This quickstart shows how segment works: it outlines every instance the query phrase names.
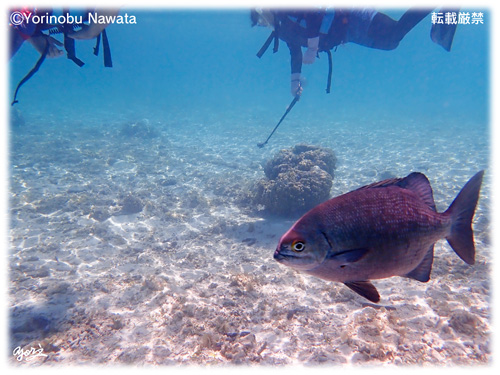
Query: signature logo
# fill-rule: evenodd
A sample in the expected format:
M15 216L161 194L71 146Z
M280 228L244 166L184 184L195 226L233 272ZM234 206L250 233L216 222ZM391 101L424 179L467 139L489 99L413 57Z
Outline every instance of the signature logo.
M19 346L14 349L13 354L15 356L16 356L17 361L21 362L23 359L28 362L32 360L37 357L46 357L49 355L43 354L43 349L39 343L39 348L37 349L32 347L28 349L24 350Z

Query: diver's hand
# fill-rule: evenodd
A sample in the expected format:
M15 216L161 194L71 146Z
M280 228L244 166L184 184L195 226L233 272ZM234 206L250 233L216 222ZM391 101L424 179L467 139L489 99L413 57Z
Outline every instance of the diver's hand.
M68 37L79 40L87 39L91 39L96 37L110 24L104 22L102 23L85 25L85 24L82 25L82 29L72 33L68 33ZM97 17L104 16L104 17L109 16L117 16L120 9L107 9L105 10L96 10Z
M292 73L291 76L291 95L294 97L302 94L302 87L301 74L299 73Z
M50 58L54 58L62 56L65 53L60 49L56 47L64 45L57 40L52 37L44 35L40 35L42 36L37 36L29 38L28 41L40 54L43 54L48 43L48 51L46 57Z
M316 49L314 49L308 48L305 52L303 56L303 64L313 64L315 61L317 54L318 50Z
M316 38L309 38L307 44L308 42L308 47L303 56L303 63L306 64L313 64L315 61L319 47L319 37L314 37Z

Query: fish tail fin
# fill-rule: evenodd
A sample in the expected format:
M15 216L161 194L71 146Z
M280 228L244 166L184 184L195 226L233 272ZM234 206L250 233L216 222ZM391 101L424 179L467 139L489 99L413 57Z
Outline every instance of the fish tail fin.
M478 200L484 171L481 171L476 174L467 182L445 213L451 215L451 230L446 239L458 256L468 264L474 264L475 260L475 250L472 226L472 221Z

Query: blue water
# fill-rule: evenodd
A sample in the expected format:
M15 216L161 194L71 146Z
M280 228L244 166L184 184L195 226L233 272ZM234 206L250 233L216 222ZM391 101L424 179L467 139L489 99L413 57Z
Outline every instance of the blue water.
M123 8L122 13L134 14L137 19L137 25L112 25L108 30L114 65L113 69L104 69L101 56L92 56L93 41L77 42L77 55L87 64L81 69L65 58L47 61L36 76L21 89L19 109L45 111L54 114L72 112L77 116L100 111L135 112L207 111L224 113L227 109L244 111L256 107L275 109L278 114L289 102L289 56L287 46L282 42L278 53L274 56L270 48L260 61L255 55L269 34L267 29L259 27L251 28L247 11L141 11ZM484 25L460 25L456 33L451 54L432 42L429 37L431 22L429 16L410 32L395 51L372 50L352 43L341 46L333 54L333 89L330 95L325 94L328 65L325 53L314 65L302 67L307 83L301 104L295 111L297 116L309 112L331 119L345 119L353 115L374 118L396 119L400 117L428 121L443 119L453 122L487 124L489 107L489 15L486 11ZM11 90L36 61L37 54L27 45L11 61ZM387 12L397 19L404 11Z
M76 42L77 56L86 63L81 69L65 58L47 59L36 75L21 88L10 128L9 183L9 329L10 349L41 346L49 358L35 358L32 364L268 364L416 364L457 365L490 363L490 213L491 209L490 134L490 12L485 12L484 25L459 25L450 53L430 41L430 16L414 28L394 51L379 51L348 43L333 52L333 92L325 94L328 67L326 54L302 71L307 81L301 98L265 148L255 146L269 134L292 99L289 90L289 52L284 42L275 55L270 48L260 60L255 55L269 35L267 28L251 28L247 10L142 10L123 8L121 14L135 15L138 24L112 25L107 28L114 67L104 69L102 58L93 56L94 40ZM288 149L302 142L332 149L337 159L330 196L334 197L373 182L418 171L425 174L431 183L438 212L444 212L470 177L483 168L486 172L474 220L476 263L470 267L460 260L444 240L438 240L429 283L397 277L373 281L382 297L380 305L371 304L342 285L292 271L273 260L275 246L297 217L273 215L252 200L257 182L264 178L264 166L280 149ZM31 69L39 55L27 44L10 61L9 100L20 79ZM397 19L405 10L383 11Z

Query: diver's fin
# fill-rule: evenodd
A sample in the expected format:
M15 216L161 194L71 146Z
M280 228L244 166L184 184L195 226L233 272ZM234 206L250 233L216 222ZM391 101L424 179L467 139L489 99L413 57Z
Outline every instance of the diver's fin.
M475 263L475 250L472 226L472 222L479 196L484 171L481 171L476 174L467 182L445 213L451 215L451 233L445 238L460 258L470 265Z
M451 47L458 23L452 24L436 24L436 23L432 25L431 30L430 36L432 41L437 44L443 47L446 51L450 51ZM455 12L456 15L459 11L441 10L440 13L448 13Z
M361 259L368 253L369 249L363 248L359 248L361 249L353 249L347 250L332 254L327 256L327 260L328 259L334 260L340 262L351 263L359 261Z
M377 290L373 284L369 281L357 281L353 282L345 282L344 284L349 288L360 295L371 301L376 303L380 301L380 296Z
M420 264L412 271L404 276L410 278L423 282L429 281L433 262L434 244L432 244Z

